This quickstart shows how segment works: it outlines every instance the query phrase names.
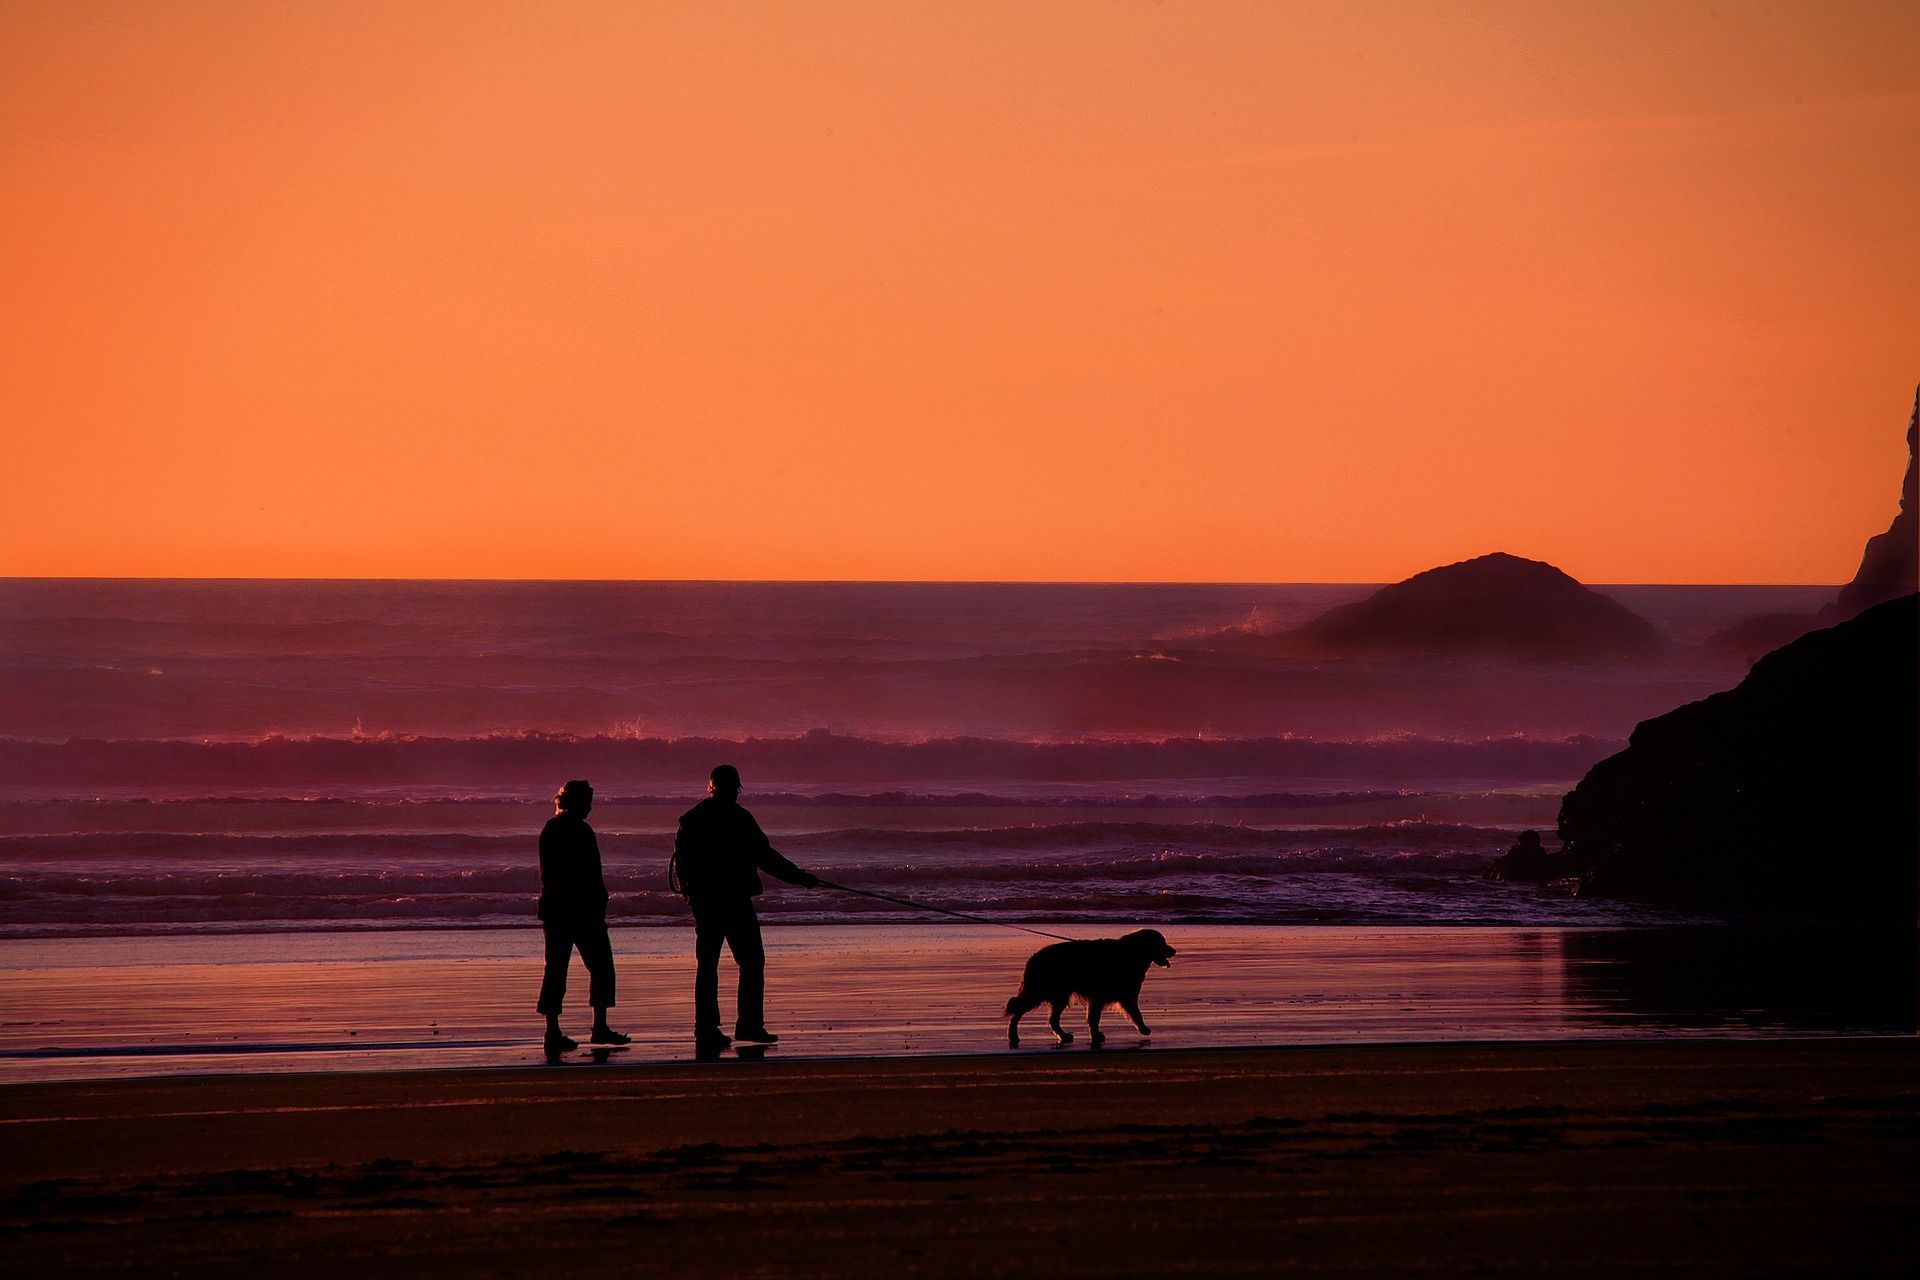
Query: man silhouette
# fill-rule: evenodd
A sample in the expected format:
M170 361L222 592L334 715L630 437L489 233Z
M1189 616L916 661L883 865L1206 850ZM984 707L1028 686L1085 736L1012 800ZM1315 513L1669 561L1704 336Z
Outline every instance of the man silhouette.
M751 813L737 802L743 784L737 768L722 764L711 770L707 797L680 818L669 876L672 888L687 898L695 920L696 980L695 986L696 1054L712 1055L735 1040L771 1044L779 1038L767 1030L764 1020L764 950L753 899L764 891L758 872L762 870L787 883L813 888L821 882L774 850ZM724 941L740 970L734 1038L722 1034L718 1000L718 959Z
M590 975L590 1001L595 1013L590 1042L599 1045L627 1044L631 1038L609 1028L605 1012L615 1004L615 974L605 915L608 900L595 833L585 820L592 807L593 790L586 780L570 780L554 795L555 815L547 821L538 840L542 890L537 911L545 936L545 971L536 1009L547 1016L545 1047L550 1054L575 1050L579 1044L561 1031L559 1021L572 952L577 947Z

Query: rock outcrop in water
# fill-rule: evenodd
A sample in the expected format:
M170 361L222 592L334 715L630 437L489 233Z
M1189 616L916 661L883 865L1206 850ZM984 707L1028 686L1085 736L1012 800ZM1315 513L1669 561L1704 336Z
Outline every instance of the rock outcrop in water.
M1543 848L1538 831L1529 829L1521 832L1514 845L1485 871L1485 879L1529 883L1544 883L1568 877L1571 873L1564 853L1552 853Z
M1653 625L1618 602L1589 589L1552 565L1501 552L1425 571L1352 604L1340 606L1279 639L1290 649L1332 656L1402 656L1491 657L1537 661L1645 660L1659 656L1666 646Z
M1797 917L1840 916L1909 924L1915 914L1917 654L1920 650L1920 596L1910 595L1870 608L1852 620L1809 634L1761 659L1739 686L1639 724L1625 750L1598 763L1564 800L1557 823L1563 847L1544 867L1492 869L1496 878L1578 877L1580 893L1655 900L1693 908Z

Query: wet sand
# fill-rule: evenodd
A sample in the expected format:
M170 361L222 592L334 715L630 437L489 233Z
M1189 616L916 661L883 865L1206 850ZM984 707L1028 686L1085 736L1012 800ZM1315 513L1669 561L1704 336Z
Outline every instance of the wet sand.
M1920 1259L1911 1225L1920 1206L1920 1041L1904 1039L1422 1044L855 1060L173 1078L0 1086L0 1220L11 1274L523 1275L602 1266L642 1275L1347 1274L1907 1274Z
M1528 928L1165 925L1179 957L1148 975L1141 998L1157 1050L1331 1043L1912 1032L1912 937L1718 928L1671 931ZM532 1010L540 969L538 932L518 930L23 940L0 943L0 1082L200 1073L535 1065L540 1062L540 1020ZM782 1058L1005 1052L1004 1005L1031 950L1047 941L1003 929L940 925L770 926L769 1013ZM692 1047L690 932L684 929L621 929L614 934L620 984L615 1024L635 1036L627 1062L687 1061ZM566 1026L585 1035L584 975L576 958ZM1021 1055L1053 1054L1042 1017L1025 1024ZM1113 1049L1138 1042L1117 1016L1107 1022ZM731 1010L732 966L723 961L723 1008Z

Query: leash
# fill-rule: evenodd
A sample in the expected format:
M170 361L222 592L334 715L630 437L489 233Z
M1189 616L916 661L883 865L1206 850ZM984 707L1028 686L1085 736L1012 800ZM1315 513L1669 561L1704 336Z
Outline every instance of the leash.
M882 901L912 909L937 913L977 923L1007 928L1061 941L1076 941L1067 936L982 917L968 913L856 888L820 879L818 883L822 887Z

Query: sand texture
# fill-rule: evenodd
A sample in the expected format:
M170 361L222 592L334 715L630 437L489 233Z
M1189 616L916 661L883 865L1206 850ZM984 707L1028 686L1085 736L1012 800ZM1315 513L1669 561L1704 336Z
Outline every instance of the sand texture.
M870 1275L1602 1274L1897 1274L1920 1262L1911 1225L1920 1206L1920 1042L1896 1039L1330 1046L1250 1051L1067 1051L1029 1056L588 1066L536 1069L230 1076L18 1085L0 1089L5 1152L0 1217L10 1275L536 1275L598 1267L647 1276Z

